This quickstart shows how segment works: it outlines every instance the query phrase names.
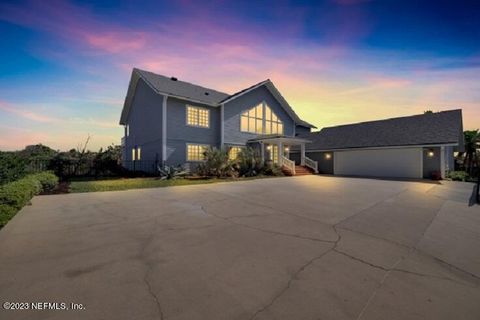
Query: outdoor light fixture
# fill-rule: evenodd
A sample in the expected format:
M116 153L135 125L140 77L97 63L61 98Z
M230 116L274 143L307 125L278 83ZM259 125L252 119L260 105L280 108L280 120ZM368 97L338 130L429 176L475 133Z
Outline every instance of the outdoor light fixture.
M430 157L433 157L434 155L434 154L433 150L429 150L427 154L429 158Z
M267 148L267 150L271 150L271 145L268 145Z
M328 159L326 160L331 159L331 154L330 153L326 153L325 155L325 159Z
M285 151L288 152L289 151L289 147L285 147Z

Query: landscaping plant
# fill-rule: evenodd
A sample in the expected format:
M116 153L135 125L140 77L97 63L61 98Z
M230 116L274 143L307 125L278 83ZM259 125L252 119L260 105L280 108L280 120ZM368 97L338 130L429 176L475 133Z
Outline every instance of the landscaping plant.
M240 176L245 177L251 177L260 174L263 168L263 163L261 159L257 154L253 148L247 147L240 151L236 160L236 168L238 171Z
M161 180L167 180L174 179L186 176L188 173L187 169L186 171L182 166L173 167L175 166L166 166L166 165L162 167L158 166L158 170L160 177Z
M236 175L234 168L235 161L230 160L226 151L215 148L209 147L204 153L204 157L205 161L197 166L197 174L204 176L210 176L220 178L228 177L232 177Z
M4 226L16 213L19 210L24 206L36 195L43 191L53 190L58 182L58 178L52 172L42 172L44 173L33 174L7 184L0 186L0 227Z

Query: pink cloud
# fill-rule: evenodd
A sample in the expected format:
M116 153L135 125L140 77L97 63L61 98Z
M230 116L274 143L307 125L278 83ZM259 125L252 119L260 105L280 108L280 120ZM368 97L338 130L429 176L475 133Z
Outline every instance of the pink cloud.
M0 110L2 110L33 121L40 122L49 123L61 121L57 118L34 112L29 110L23 109L17 106L14 106L6 102L2 101L0 101Z
M84 35L87 43L91 46L109 53L117 53L134 50L138 50L144 48L146 44L147 38L146 33L142 32L118 33L120 32L107 32L101 34L93 33L87 33Z
M11 127L0 126L2 133L0 136L0 150L18 150L23 148L27 145L43 143L49 138L48 135L40 132L34 132L27 130Z

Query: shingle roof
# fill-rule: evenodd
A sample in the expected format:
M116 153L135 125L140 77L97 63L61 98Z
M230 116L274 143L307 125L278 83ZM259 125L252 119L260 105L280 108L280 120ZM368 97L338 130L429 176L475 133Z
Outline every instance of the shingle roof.
M154 90L158 93L167 95L213 106L218 107L225 101L234 99L246 92L260 86L265 85L278 100L290 116L294 119L297 124L308 127L316 128L316 127L300 119L280 93L269 79L256 84L248 88L242 90L232 95L208 88L182 81L175 78L171 78L136 68L133 68L132 76L122 112L120 120L120 124L125 124L129 113L138 80L142 79Z
M221 101L230 96L229 94L218 91L178 80L172 80L172 78L167 77L150 72L138 69L134 69L134 71L138 72L143 79L150 85L159 92L171 95L206 103L212 105L212 104L216 105Z
M301 135L301 137L311 140L313 143L305 145L307 150L326 150L356 148L399 146L444 144L458 144L463 147L463 136L462 113L461 109L447 111L374 121L324 128L320 131Z

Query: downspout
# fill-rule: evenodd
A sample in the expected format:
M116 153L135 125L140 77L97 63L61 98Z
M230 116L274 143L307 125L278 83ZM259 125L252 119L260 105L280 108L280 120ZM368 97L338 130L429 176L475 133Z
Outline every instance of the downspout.
M164 166L166 165L167 147L167 102L168 96L164 94L163 98L162 109L162 165Z
M224 150L224 105L222 102L220 109L220 118L221 116L220 123L220 149Z

